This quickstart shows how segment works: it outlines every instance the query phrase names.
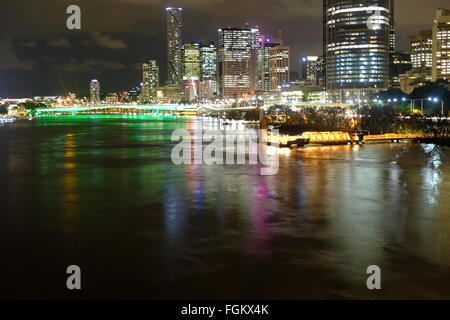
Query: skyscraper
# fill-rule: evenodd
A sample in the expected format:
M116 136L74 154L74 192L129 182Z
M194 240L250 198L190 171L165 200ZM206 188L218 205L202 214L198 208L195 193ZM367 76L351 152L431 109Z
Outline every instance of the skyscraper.
M90 102L93 103L99 103L100 101L100 83L99 81L94 79L95 80L91 80L90 85Z
M450 80L450 9L439 9L436 14L436 17L433 24L433 52L432 75L432 81L443 80Z
M270 49L270 91L273 91L289 85L290 81L290 48L283 46L277 46Z
M320 76L319 74L321 65L320 64L319 57L317 56L306 56L308 57L303 57L301 61L302 80L307 82L309 84L313 85L317 85L319 80Z
M200 43L188 43L183 46L182 53L182 70L183 80L200 80L201 74L201 66L200 47Z
M159 84L159 67L154 59L149 61L142 64L143 78L143 82L141 92L141 100L145 101L149 101L150 99L154 98L156 93L155 91Z
M345 103L346 102L367 100L369 95L375 92L388 89L389 81L389 64L392 45L391 9L393 5L393 0L328 0L324 6L326 12L325 18L326 28L325 41L326 59L326 80L327 90L331 99L335 102Z
M280 45L279 43L272 43L269 39L264 36L262 36L259 47L258 51L257 76L257 91L268 92L270 89L270 49L276 47Z
M218 77L220 96L224 98L229 98L236 99L240 98L244 95L250 93L251 89L251 72L252 40L252 30L245 28L226 28L218 30L219 41L218 52Z
M200 70L201 74L200 78L201 84L201 94L202 98L212 98L217 95L217 49L214 43L212 42L206 45L201 45L200 50L200 57L201 65Z
M166 8L167 20L167 52L168 74L168 80L169 84L180 84L182 79L182 12L182 8Z
M410 48L411 60L413 68L418 68L423 67L432 68L433 60L433 39L432 30L421 31L418 35L411 37L411 44Z
M254 91L258 90L258 77L259 79L258 70L258 58L261 41L261 32L258 26L257 26L250 28L251 32L251 47L250 70L250 87L251 91Z
M395 0L389 0L390 18L390 50L393 55L396 51L396 32L395 13Z

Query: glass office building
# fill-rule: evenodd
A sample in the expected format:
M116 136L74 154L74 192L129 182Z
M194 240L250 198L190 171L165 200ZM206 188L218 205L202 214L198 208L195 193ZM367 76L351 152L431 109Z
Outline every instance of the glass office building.
M180 84L182 77L182 12L181 8L170 8L166 8L167 18L167 42L168 82L171 84Z
M437 12L436 17L433 24L433 52L432 73L432 77L433 81L442 80L450 80L450 9L439 9Z
M183 80L199 80L201 75L201 71L200 48L200 43L188 43L183 46L182 53L182 60Z
M157 64L156 60L151 60L142 64L142 73L143 79L141 91L141 101L148 101L155 97L156 89L159 85L159 67Z
M270 73L270 91L280 90L290 85L290 48L285 46L278 46L269 49Z
M214 43L212 42L208 44L202 44L200 48L201 71L201 75L200 79L203 86L205 92L208 92L202 95L208 97L206 98L211 98L217 95L217 49Z
M341 103L364 102L374 93L383 90L387 90L389 85L390 63L390 55L394 40L392 34L394 28L390 25L393 20L391 16L392 0L325 0L324 7L325 28L326 80L327 91L333 103Z
M251 30L246 28L225 28L219 30L218 61L218 72L219 92L221 97L227 99L238 99L248 95L251 91L251 61L253 48L252 43L253 36Z
M100 103L100 83L98 80L94 79L95 80L91 80L90 85L90 102L93 103Z
M417 35L411 37L411 42L410 51L412 64L413 68L418 68L423 67L432 68L433 54L433 39L432 30L426 30L421 32Z

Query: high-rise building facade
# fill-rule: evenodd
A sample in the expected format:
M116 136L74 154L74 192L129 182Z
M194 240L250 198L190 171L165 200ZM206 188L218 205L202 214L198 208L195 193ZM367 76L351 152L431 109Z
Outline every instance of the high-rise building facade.
M182 79L182 8L166 8L167 28L167 47L168 79L168 84L180 84Z
M200 57L201 65L200 69L201 75L200 74L201 88L201 98L211 99L217 95L217 49L214 43L212 42L208 44L201 45L200 50Z
M321 55L318 59L317 64L317 85L323 87L325 87L325 58L322 56Z
M258 26L250 27L251 33L251 47L250 70L250 87L251 91L259 91L258 85L259 75L258 70L259 72L259 51L261 47L262 39L261 31Z
M182 68L183 80L199 80L201 76L201 66L200 43L188 43L183 46L182 53Z
M218 73L219 93L222 98L235 99L241 98L245 95L250 93L251 89L251 68L252 46L252 30L245 28L223 28L218 31L219 42L218 47Z
M436 16L433 25L433 53L432 76L432 81L443 80L450 80L450 9L439 9L436 14Z
M396 44L397 40L396 33L395 12L395 0L389 0L390 18L390 50L392 54L396 52Z
M302 58L301 62L302 76L302 80L306 82L311 85L317 85L319 80L320 74L319 74L321 66L321 61L320 61L318 56L307 56Z
M156 93L156 89L159 85L159 67L157 64L156 60L151 60L142 64L143 79L141 91L141 100L148 101L155 97Z
M94 79L95 80L91 80L90 85L90 102L93 103L99 103L100 101L100 83L99 81Z
M277 43L273 43L268 39L264 36L262 36L259 47L258 51L257 60L258 61L257 66L257 83L256 87L257 91L266 92L270 91L270 49L277 47L281 44Z
M270 59L270 91L274 91L282 88L288 86L290 83L290 48L283 46L276 46L269 49Z
M411 56L411 60L413 68L418 68L423 67L432 68L433 60L433 41L432 30L421 31L418 35L411 37L410 52Z
M411 56L409 53L404 53L396 52L392 54L391 55L391 86L394 87L400 87L400 76L404 74L412 69Z
M342 103L361 100L367 100L370 95L376 92L388 89L390 72L389 68L392 43L391 10L394 0L325 0L326 20L325 46L326 54L326 82L327 90L332 101Z

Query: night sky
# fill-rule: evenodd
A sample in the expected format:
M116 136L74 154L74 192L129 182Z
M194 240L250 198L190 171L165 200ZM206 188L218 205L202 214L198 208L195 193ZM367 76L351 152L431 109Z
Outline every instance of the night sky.
M149 59L157 59L161 66L162 80L165 80L165 6L180 6L184 8L184 42L217 40L217 28L231 26L242 26L246 23L260 26L265 34L277 39L279 29L283 30L283 43L292 47L293 70L299 69L299 57L303 55L320 55L322 39L322 0L176 0L170 1L147 0L0 0L0 97L25 97L37 95L59 95L68 91L87 96L90 78L99 78L104 92L130 89L141 82L140 62ZM440 7L450 7L449 0L397 0L396 10L398 50L408 51L409 37L420 30L429 29L436 9ZM66 28L66 7L72 4L78 4L82 10L82 30L70 31Z

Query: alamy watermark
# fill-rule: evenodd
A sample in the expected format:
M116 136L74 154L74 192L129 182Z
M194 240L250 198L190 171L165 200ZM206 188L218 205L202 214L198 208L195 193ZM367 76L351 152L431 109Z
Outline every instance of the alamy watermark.
M381 290L381 269L378 265L373 265L368 267L366 272L370 275L366 282L367 288L370 290Z
M81 290L81 268L76 265L72 265L68 267L67 268L66 272L69 276L66 281L66 283L67 289L72 290Z
M260 174L264 176L277 175L279 168L279 156L277 151L278 147L277 143L268 144L265 139L267 136L267 130L261 130L257 131L251 130L230 131L210 130L203 131L202 129L198 129L190 131L184 129L174 130L172 137L172 142L179 142L172 150L171 156L172 162L177 165L261 165ZM273 130L272 134L277 135L277 130Z
M383 16L379 7L373 6L375 7L371 8L373 10L368 10L367 13L372 14L368 19L367 22L367 27L371 30L380 30L383 22Z
M68 5L66 12L69 16L66 21L66 25L69 30L80 30L81 28L81 8L77 5L70 5L69 7Z

